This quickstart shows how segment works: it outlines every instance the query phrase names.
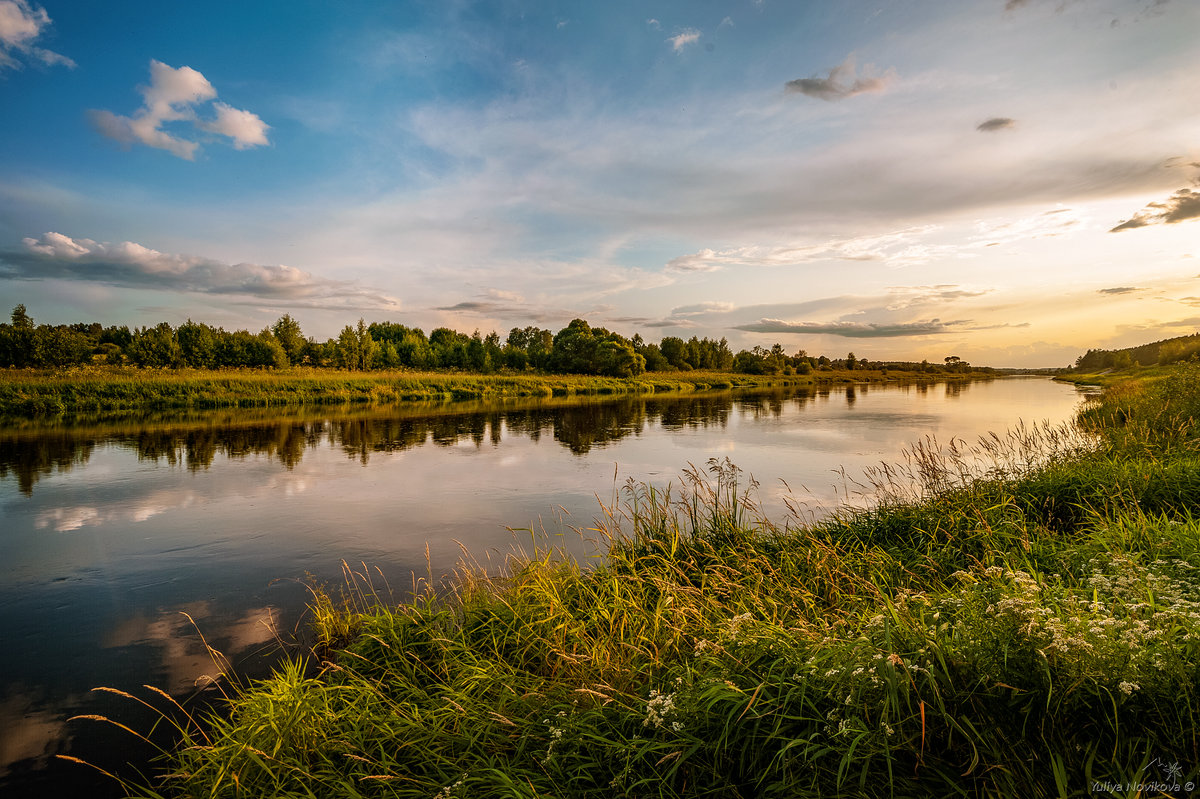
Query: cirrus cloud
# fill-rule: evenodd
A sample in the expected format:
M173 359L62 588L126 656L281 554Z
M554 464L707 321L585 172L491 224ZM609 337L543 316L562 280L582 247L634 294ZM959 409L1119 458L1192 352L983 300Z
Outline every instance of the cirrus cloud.
M392 298L351 282L326 279L287 265L231 264L204 257L161 252L130 241L113 244L83 238L77 239L55 232L47 232L39 238L24 238L24 252L0 252L0 279L21 280L55 279L93 282L129 288L161 290L216 295L245 295L258 300L312 307L367 309L398 309L400 304Z
M89 116L94 126L102 135L126 145L137 143L167 151L185 160L194 160L200 142L164 130L164 125L175 122L191 122L195 129L220 135L231 140L234 148L240 150L269 144L266 133L270 126L254 113L232 107L216 100L217 91L200 72L187 66L175 68L156 60L150 60L150 84L139 89L143 97L143 106L128 118L103 109L89 110ZM196 106L212 101L214 119L201 119L197 113Z
M923 225L886 233L837 239L818 244L753 245L718 251L708 248L674 258L667 262L664 270L669 273L689 273L718 271L728 266L755 266L768 267L791 266L825 260L878 261L893 267L911 266L945 258L972 256L964 247L932 243L925 240L941 229L936 225Z

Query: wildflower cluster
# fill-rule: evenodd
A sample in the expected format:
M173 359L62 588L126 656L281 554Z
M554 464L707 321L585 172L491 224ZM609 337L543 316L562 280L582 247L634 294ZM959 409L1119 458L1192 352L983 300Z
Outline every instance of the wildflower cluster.
M957 616L954 632L962 650L994 680L1011 679L1012 652L1021 651L1048 664L1061 679L1089 681L1110 686L1128 697L1159 672L1170 667L1178 646L1200 640L1200 586L1196 568L1182 559L1159 560L1146 567L1128 557L1115 555L1094 558L1087 563L1081 586L1072 589L1062 581L1041 581L1024 571L993 567L974 573L960 572L955 575L964 585L963 598L968 607ZM1001 650L1007 653L1001 658L988 655Z
M547 763L552 759L556 745L561 742L566 731L564 727L558 726L567 715L565 711L559 711L553 719L547 718L543 719L542 723L547 725L547 733L549 741L545 755L543 759L543 763Z
M681 732L684 728L682 722L672 719L678 712L675 701L675 695L662 693L655 689L651 689L647 705L647 714L642 726L651 726L658 729L668 729L675 732Z

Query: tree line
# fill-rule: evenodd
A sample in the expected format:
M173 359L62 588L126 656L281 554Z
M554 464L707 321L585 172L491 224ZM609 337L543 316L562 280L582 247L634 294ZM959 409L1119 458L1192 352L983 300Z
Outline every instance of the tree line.
M1123 369L1139 366L1166 365L1190 360L1200 357L1200 332L1123 349L1112 350L1098 349L1090 349L1075 360L1074 369L1085 372L1094 372L1109 369Z
M942 364L869 361L849 353L844 359L809 355L803 350L787 356L782 345L732 352L726 339L665 337L658 343L648 343L637 333L631 339L578 318L557 332L534 326L511 329L503 342L497 332L467 334L440 326L426 335L422 329L393 322L347 324L336 337L321 341L305 336L299 323L287 313L258 333L242 330L230 331L190 319L175 327L166 322L144 327L104 326L97 322L62 325L36 325L23 304L13 308L10 324L0 324L0 367L53 368L89 364L132 365L147 368L283 368L300 365L364 371L378 369L459 370L479 373L536 371L632 378L645 372L708 370L757 374L808 374L816 370L897 369L925 372L967 371L971 366L951 355Z

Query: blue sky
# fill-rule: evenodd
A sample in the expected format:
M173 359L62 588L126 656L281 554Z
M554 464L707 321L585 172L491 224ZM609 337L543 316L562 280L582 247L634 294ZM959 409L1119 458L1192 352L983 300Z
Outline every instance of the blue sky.
M790 351L939 360L949 354L992 365L1064 365L1088 347L1127 345L1200 330L1200 118L1195 75L1200 74L1200 4L1183 0L879 0L580 3L511 2L179 4L0 1L0 303L24 303L38 322L177 323L189 318L257 330L287 312L320 339L360 318L488 331L532 324L559 329L576 315L627 334L727 337L736 348L780 342Z

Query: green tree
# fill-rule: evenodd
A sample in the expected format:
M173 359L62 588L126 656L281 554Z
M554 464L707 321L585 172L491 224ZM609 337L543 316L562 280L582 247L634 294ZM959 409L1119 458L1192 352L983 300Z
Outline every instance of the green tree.
M470 338L464 334L444 327L433 329L430 335L429 342L433 355L434 361L433 365L442 368L467 368L469 364L467 348Z
M690 372L694 365L687 360L688 356L688 348L683 339L676 337L664 337L659 346L662 355L672 368Z
M289 362L293 364L302 363L307 343L302 331L300 324L287 313L277 320L270 330L285 352Z
M512 328L507 337L505 347L505 363L511 368L526 368L522 365L518 367L512 364L517 363L527 364L536 368L547 368L553 348L554 335L552 331L532 326L522 328ZM524 358L514 354L514 350L523 353Z
M33 346L34 325L23 304L18 304L13 308L11 316L12 324L0 327L0 366L10 366L23 367L31 365L34 357Z
M784 370L785 360L774 349L768 350L760 346L755 346L752 350L739 352L735 357L732 366L733 371L751 374L778 374Z
M218 332L206 324L193 322L190 318L176 330L176 338L179 344L182 360L185 365L196 368L212 368L217 365L218 346L219 336Z
M181 364L182 354L173 329L169 323L163 322L153 327L143 327L134 332L132 339L125 351L131 361L140 366L154 368L174 368Z
M595 370L600 374L616 377L632 377L644 373L646 362L644 357L636 352L631 343L618 337L611 337L601 341L597 349L596 356Z
M479 331L477 329L467 343L467 367L476 372L485 373L492 371L491 353Z
M526 351L518 348L506 343L501 351L502 362L506 368L515 371L523 371L528 368L529 362L529 357Z
M597 342L588 323L581 319L574 319L554 336L549 363L551 370L562 373L590 374L595 373L594 366Z
M12 309L11 318L13 328L19 330L27 330L32 331L34 328L34 321L29 315L24 304L18 304Z
M370 334L364 321L361 317L356 328L346 326L342 331L337 341L336 358L339 365L347 369L364 371L372 368L379 353L379 347Z
M59 367L89 362L94 345L88 337L66 326L57 326L41 325L34 329L32 337L33 344L30 365L42 368Z
M671 368L669 362L662 353L658 344L648 344L637 350L644 358L646 371L658 372L659 371L666 371Z

